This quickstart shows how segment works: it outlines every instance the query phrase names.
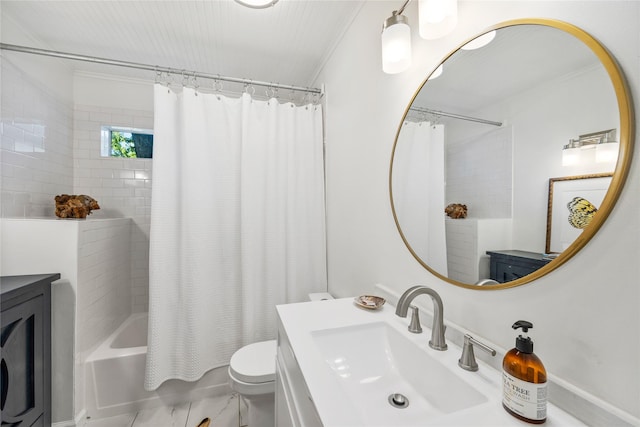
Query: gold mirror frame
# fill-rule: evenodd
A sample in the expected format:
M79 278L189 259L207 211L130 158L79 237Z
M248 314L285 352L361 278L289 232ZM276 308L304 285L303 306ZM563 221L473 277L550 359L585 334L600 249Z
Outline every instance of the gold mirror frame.
M621 69L617 62L604 46L588 33L572 24L556 20L532 18L512 20L498 24L467 40L447 55L440 64L444 62L468 42L483 34L491 31L518 25L540 25L555 28L574 36L585 44L598 58L605 68L613 85L616 96L620 117L619 154L612 180L608 190L597 214L589 225L573 243L556 258L536 271L516 280L500 284L488 286L481 286L463 283L444 276L433 269L415 253L403 232L399 223L393 200L392 180L394 159L399 136L404 122L411 106L431 75L430 73L414 94L406 108L396 134L391 156L389 176L389 190L391 206L396 226L405 245L416 260L426 269L438 278L457 286L469 289L480 290L495 290L511 288L531 282L546 275L562 265L582 249L597 232L610 214L621 192L630 168L635 132L634 111L631 97L627 82Z

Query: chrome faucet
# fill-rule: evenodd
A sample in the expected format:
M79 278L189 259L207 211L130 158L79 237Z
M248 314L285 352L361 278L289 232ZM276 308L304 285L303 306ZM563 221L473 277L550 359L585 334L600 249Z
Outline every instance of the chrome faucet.
M395 315L406 318L410 304L418 295L427 294L431 297L434 306L433 315L432 336L428 346L436 350L443 351L447 349L444 333L445 329L443 322L443 303L438 293L430 288L422 285L418 285L410 288L402 294L398 302Z

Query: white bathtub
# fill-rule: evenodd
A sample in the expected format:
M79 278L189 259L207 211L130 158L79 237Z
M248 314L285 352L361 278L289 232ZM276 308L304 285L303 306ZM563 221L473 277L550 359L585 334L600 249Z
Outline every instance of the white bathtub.
M132 315L109 337L94 351L88 356L85 362L86 394L87 415L93 418L100 418L134 412L144 408L184 403L210 396L222 395L231 392L228 383L228 376L226 366L209 371L198 382L188 382L177 380L166 381L157 390L150 392L143 389L147 347L147 328L148 320L147 313L137 313Z

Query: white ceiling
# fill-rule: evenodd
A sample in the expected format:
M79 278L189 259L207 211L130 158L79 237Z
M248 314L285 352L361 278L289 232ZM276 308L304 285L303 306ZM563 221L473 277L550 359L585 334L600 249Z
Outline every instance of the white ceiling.
M320 85L315 80L324 63L367 0L280 0L272 7L265 9L249 9L232 0L0 0L1 23L11 21L31 35L34 41L31 47L227 76L301 86ZM444 75L430 82L415 101L417 105L468 115L482 106L490 105L550 79L569 74L597 62L596 58L580 40L563 32L538 26L519 26L502 30L491 44L475 51L461 51L447 60ZM151 79L155 77L151 72L67 60L77 70L121 75ZM15 42L2 25L2 43L19 44Z
M256 80L303 86L311 85L327 58L362 6L364 0L280 0L275 6L265 9L252 9L244 7L232 0L186 0L160 1L138 0L101 1L1 0L2 21L11 20L32 36L37 43L34 47L64 52ZM149 73L115 67L72 61L74 69L88 71L150 78ZM14 41L3 30L2 43L19 44Z
M499 30L495 38L488 46L475 50L459 50L444 62L444 73L439 77L428 81L416 99L415 105L424 107L462 114L470 114L489 105L500 104L522 93L554 81L569 78L578 73L599 65L600 61L587 45L572 35L554 28L537 25L518 25ZM498 117L489 120L502 120Z

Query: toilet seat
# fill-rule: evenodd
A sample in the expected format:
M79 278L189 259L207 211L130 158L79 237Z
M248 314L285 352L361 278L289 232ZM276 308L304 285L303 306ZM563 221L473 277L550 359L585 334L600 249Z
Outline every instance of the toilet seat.
M276 340L269 340L250 344L236 351L231 358L229 365L229 374L241 382L251 384L256 384L275 381L275 363L277 348Z

